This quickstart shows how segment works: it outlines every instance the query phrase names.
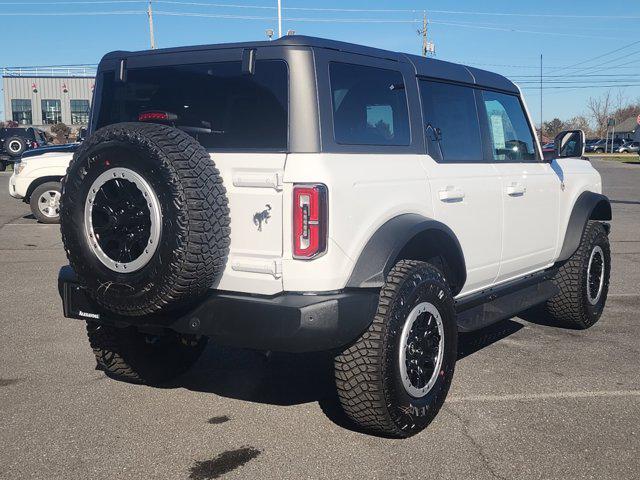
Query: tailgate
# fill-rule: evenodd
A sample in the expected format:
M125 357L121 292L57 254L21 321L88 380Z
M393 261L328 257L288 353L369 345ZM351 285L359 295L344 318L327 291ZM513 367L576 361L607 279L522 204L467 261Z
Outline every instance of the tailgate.
M222 290L263 294L274 294L282 291L283 216L283 201L282 180L286 157L285 153L212 153L211 156L222 175L228 198L231 222L231 240L229 257L221 279L215 287Z

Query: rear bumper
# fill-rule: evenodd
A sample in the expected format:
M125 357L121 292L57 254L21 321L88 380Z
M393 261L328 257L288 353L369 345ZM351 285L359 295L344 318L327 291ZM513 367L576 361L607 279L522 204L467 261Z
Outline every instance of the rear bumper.
M207 336L219 344L253 349L292 352L305 352L329 350L341 348L358 338L371 324L378 302L378 291L353 290L327 294L306 295L293 293L285 293L268 297L226 293L213 290L193 309L178 314L137 317L125 317L105 311L90 298L83 286L79 284L72 269L64 266L60 271L58 285L66 317L120 326L135 326L143 330L154 332L168 329L181 333Z

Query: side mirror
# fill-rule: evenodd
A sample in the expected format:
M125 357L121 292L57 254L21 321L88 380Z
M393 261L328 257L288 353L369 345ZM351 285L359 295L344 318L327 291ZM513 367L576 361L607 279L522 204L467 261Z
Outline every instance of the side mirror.
M554 142L555 146L555 152L556 158L579 158L583 156L585 151L585 133L581 130L569 130L560 132L555 138Z

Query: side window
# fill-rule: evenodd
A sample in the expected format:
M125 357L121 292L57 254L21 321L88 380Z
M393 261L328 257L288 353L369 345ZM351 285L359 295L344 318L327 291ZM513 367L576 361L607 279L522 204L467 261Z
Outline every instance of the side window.
M474 90L468 87L431 81L421 80L420 87L425 128L429 155L439 161L455 163L483 162L483 155L480 128Z
M534 137L531 130L522 106L517 96L487 91L482 92L491 140L491 149L493 153L493 160L497 162L528 162L538 160Z
M331 63L329 67L335 139L337 143L360 145L410 145L410 136L408 110L403 78L401 72L371 67L340 63Z

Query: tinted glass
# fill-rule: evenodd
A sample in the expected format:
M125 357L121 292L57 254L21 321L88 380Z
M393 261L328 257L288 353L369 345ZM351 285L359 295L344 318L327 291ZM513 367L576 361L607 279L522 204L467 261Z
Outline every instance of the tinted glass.
M516 162L537 161L537 156L534 138L522 106L517 96L487 91L482 92L487 117L489 130L492 144L493 160L497 162Z
M43 124L54 124L61 123L62 121L61 101L56 99L41 99L42 118Z
M250 149L286 150L288 135L288 74L286 64L281 61L261 60L255 62L255 74L242 74L241 62L225 62L208 64L168 66L127 70L127 83L115 82L113 72L105 73L103 78L101 110L98 117L97 127L119 122L136 121L141 113L152 111L170 112L176 118L170 123L192 135L205 147L212 148L245 150Z
M31 100L27 99L12 99L11 102L12 116L12 120L18 123L23 125L27 125L32 123L32 111Z
M482 144L475 97L473 89L468 87L430 81L420 81L420 87L428 151L431 156L438 161L451 162L483 162Z
M337 143L365 145L408 145L410 141L408 110L403 78L400 72L378 68L340 63L331 63L330 68L330 76L335 139Z
M88 123L90 103L89 100L79 99L70 99L71 115L71 124L86 124Z

